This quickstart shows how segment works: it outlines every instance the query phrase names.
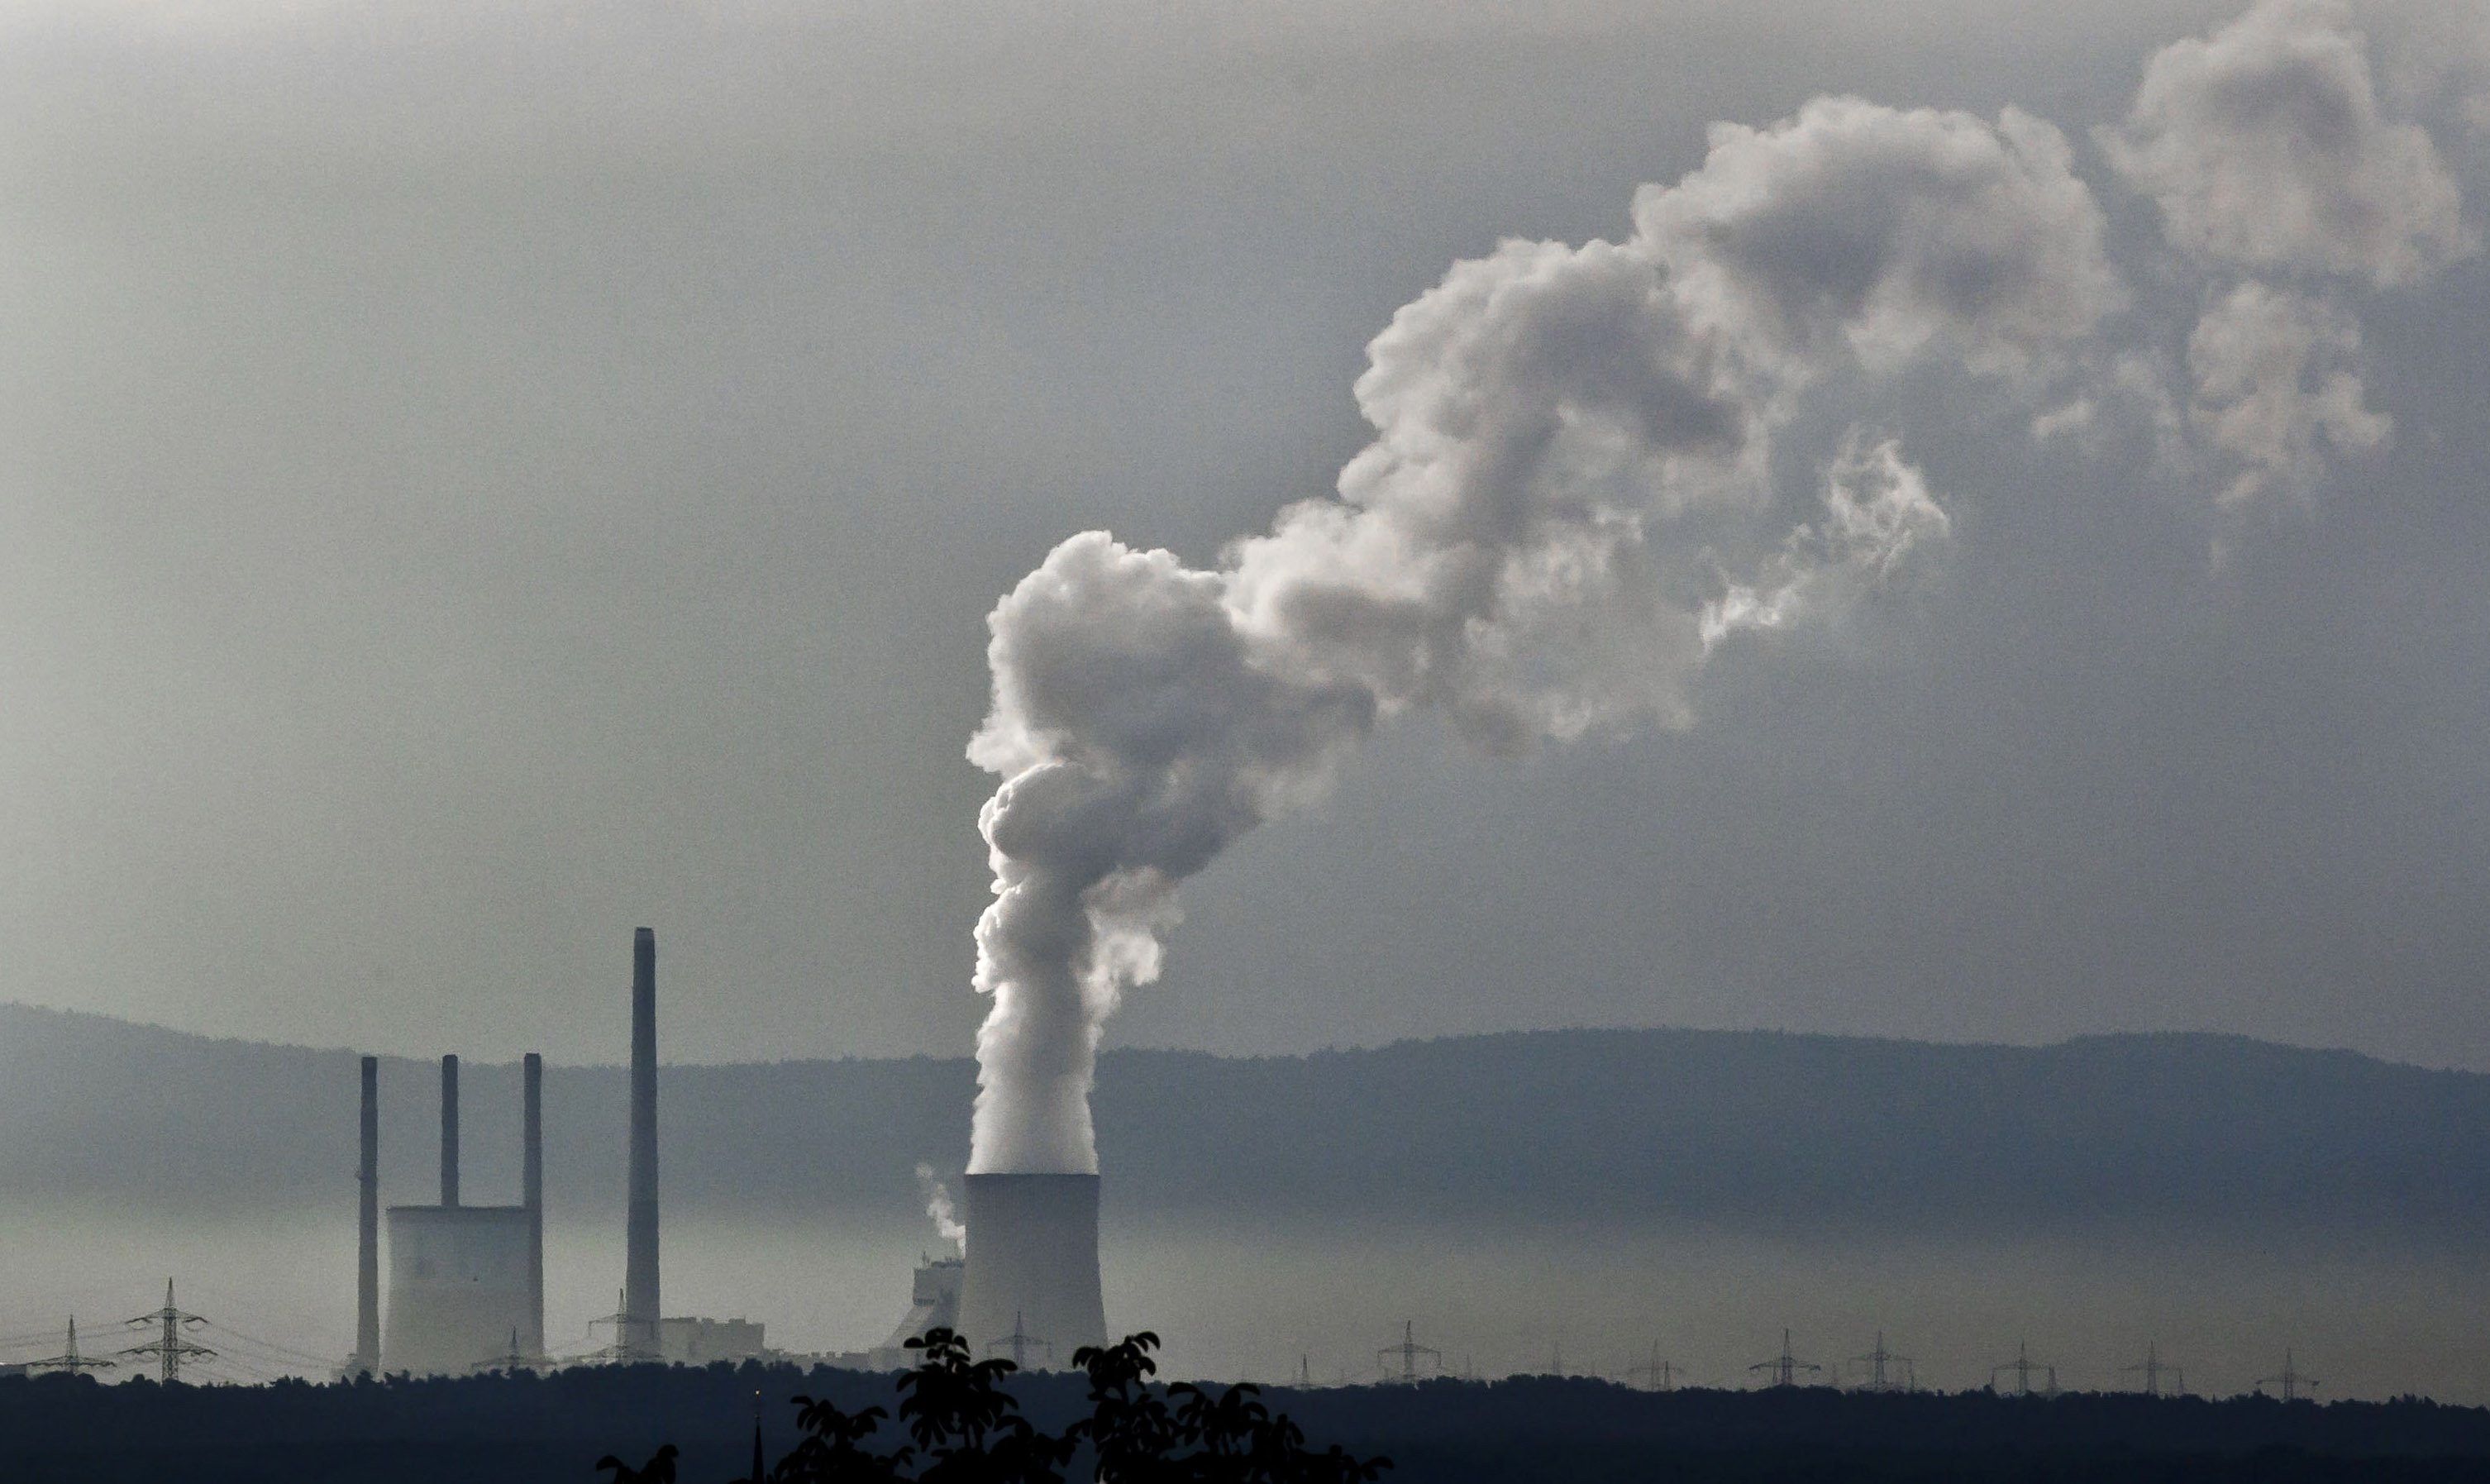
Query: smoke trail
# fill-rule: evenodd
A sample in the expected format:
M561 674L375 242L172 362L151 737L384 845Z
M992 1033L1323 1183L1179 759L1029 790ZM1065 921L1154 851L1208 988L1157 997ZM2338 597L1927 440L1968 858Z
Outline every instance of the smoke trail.
M941 1239L951 1244L956 1254L965 1255L968 1235L965 1226L957 1216L955 1205L946 1183L939 1178L930 1164L921 1162L915 1166L915 1174L925 1200L925 1209Z
M1935 358L2009 384L2046 382L2125 296L2101 253L2102 219L2057 130L2011 110L1997 121L1830 99L1769 130L1717 129L1706 164L1674 188L1640 192L1625 242L1514 243L1458 266L1376 337L1354 393L1375 438L1340 475L1337 496L1294 505L1207 570L1089 532L1065 540L991 615L992 710L969 755L1003 780L981 815L997 893L979 925L976 986L994 1000L981 1033L972 1171L1095 1171L1087 1095L1099 1031L1126 987L1154 978L1178 887L1249 829L1311 799L1377 723L1422 707L1439 712L1479 747L1511 755L1549 740L1689 724L1693 678L1724 634L1828 612L1900 575L1947 533L1947 518L1895 441L1854 436L1805 502L1775 498L1769 442L1802 391L1835 372L1879 373Z
M2150 58L2129 118L2096 136L2115 177L2160 212L2172 274L2196 274L2205 306L2193 328L2137 315L2104 250L2104 218L2058 129L2010 107L1994 119L1827 97L1770 129L1716 125L1704 164L1674 185L1638 190L1626 239L1577 246L1515 241L1454 268L1374 339L1354 395L1375 435L1325 498L1296 503L1202 569L1091 531L1062 542L990 615L993 706L968 755L1003 780L981 813L997 897L978 924L976 987L987 995L970 1170L1094 1173L1088 1092L1100 1030L1127 988L1155 978L1178 887L1248 829L1313 798L1376 725L1423 708L1493 754L1591 735L1691 725L1696 677L1734 635L1827 620L1909 577L1948 541L1954 522L1896 437L1859 426L1815 451L1811 495L1774 478L1800 419L1904 374L1947 374L2041 410L2025 423L2042 438L2135 412L2212 478L2208 521L2313 487L2338 458L2383 448L2392 429L2363 399L2359 325L2330 283L2406 286L2476 249L2449 175L2421 127L2380 102L2363 40L2337 0L2264 0L2234 23Z

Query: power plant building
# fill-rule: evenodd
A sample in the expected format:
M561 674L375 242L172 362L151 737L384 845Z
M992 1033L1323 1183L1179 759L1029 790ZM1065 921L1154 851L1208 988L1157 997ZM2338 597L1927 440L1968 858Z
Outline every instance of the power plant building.
M460 1200L456 1057L442 1059L441 1202L430 1206L392 1206L387 1209L391 1293L379 1348L381 1370L420 1375L459 1375L507 1358L515 1347L528 1355L542 1354L541 1237L540 1060L531 1054L524 1085L526 1200L519 1206L468 1206ZM374 1161L376 1116L372 1080L366 1075L366 1170ZM362 1266L359 1308L369 1311L370 1266ZM368 1225L373 1202L367 1197L362 1209ZM367 1224L362 1251L373 1246Z

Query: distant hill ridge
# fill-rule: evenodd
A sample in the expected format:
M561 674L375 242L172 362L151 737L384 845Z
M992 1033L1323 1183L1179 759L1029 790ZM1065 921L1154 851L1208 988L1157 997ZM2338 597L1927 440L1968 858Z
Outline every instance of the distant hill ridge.
M1349 1218L1384 1206L1427 1217L1539 1222L1662 1218L1972 1225L2294 1220L2360 1230L2490 1232L2490 1078L2212 1034L2109 1034L2039 1047L1937 1044L1778 1033L1656 1030L1514 1033L1266 1059L1129 1049L1104 1055L1095 1103L1112 1221L1214 1212ZM355 1054L217 1039L82 1014L0 1004L0 1197L206 1208L350 1208L355 1134ZM958 1168L974 1077L970 1061L919 1058L666 1067L661 1083L666 1196L672 1212L905 1221L917 1208L913 1165ZM611 1211L622 1192L624 1075L620 1067L554 1067L547 1071L547 1195L565 1213ZM430 1062L384 1061L384 1199L428 1199L438 1116ZM470 1063L463 1082L465 1180L475 1200L504 1200L516 1189L516 1070Z

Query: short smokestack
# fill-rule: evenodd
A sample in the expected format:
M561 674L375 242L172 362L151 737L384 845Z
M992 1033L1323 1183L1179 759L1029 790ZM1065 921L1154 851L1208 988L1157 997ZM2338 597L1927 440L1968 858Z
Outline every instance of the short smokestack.
M444 1055L441 1064L441 1207L455 1208L460 1205L459 1180L458 1058L454 1055Z
M525 1336L525 1353L533 1357L544 1355L543 1281L542 1101L542 1057L530 1052L523 1058L523 1180L522 1201L528 1218L528 1304L529 1327Z
M660 1346L655 942L652 929L641 926L635 933L633 960L629 1149L626 1223L626 1264L622 1345L628 1358L659 1359Z
M351 1374L369 1375L377 1368L380 1349L378 1156L379 1105L377 1080L379 1058L367 1056L361 1058L361 1096L357 1339L354 1359L348 1368Z
M1030 1367L1069 1368L1076 1349L1108 1343L1098 1256L1099 1177L1086 1174L970 1174L964 1178L968 1248L960 1300L960 1330L978 1359L1018 1354Z

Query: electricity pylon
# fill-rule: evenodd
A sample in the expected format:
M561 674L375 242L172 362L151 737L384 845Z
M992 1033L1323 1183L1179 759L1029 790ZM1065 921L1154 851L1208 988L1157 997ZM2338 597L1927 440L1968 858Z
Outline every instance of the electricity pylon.
M1812 1375L1822 1373L1821 1365L1796 1360L1791 1350L1790 1331L1784 1328L1783 1345L1779 1355L1767 1361L1754 1363L1748 1368L1751 1373L1767 1373L1767 1386L1778 1388L1797 1385L1797 1373L1803 1370Z
M1028 1356L1033 1351L1042 1350L1051 1361L1053 1354L1053 1342L1027 1333L1021 1312L1016 1310L1014 1331L1009 1335L989 1345L989 1352L1009 1347L1011 1362L1017 1370L1027 1370Z
M2184 1371L2180 1367L2160 1362L2157 1358L2157 1345L2149 1341L2147 1358L2143 1363L2122 1367L2121 1374L2138 1373L2142 1379L2144 1394L2157 1397L2164 1394L2161 1388L2161 1379L2165 1374L2173 1379L2173 1395L2185 1394Z
M2301 1373L2296 1369L2291 1351L2286 1349L2286 1364L2278 1376L2258 1379L2253 1384L2260 1389L2269 1384L2276 1384L2281 1388L2282 1400L2289 1402L2300 1400L2302 1389L2312 1389L2322 1383L2317 1379Z
M1421 1355L1430 1356L1437 1373L1442 1371L1442 1353L1435 1349L1417 1345L1414 1340L1414 1322L1404 1320L1404 1338L1401 1345L1383 1348L1377 1352L1378 1370L1388 1357L1398 1355L1401 1361L1401 1381L1413 1383L1417 1379L1417 1358Z
M1990 1388L1995 1391L1997 1377L2003 1373L2013 1372L2017 1382L2016 1394L2029 1396L2035 1392L2030 1380L2034 1372L2045 1372L2046 1380L2041 1395L2054 1396L2059 1392L2054 1365L2029 1361L2025 1344L2018 1343L2017 1358L2013 1361L1992 1367Z
M1629 1382L1639 1380L1646 1389L1665 1391L1674 1389L1674 1369L1669 1361L1662 1357L1659 1345L1655 1341L1648 1363L1630 1366L1626 1372Z
M1874 1393L1904 1392L1915 1389L1915 1364L1911 1358L1888 1351L1883 1333L1878 1331L1874 1347L1868 1354L1852 1358L1852 1364L1866 1367L1868 1378L1860 1389Z
M74 1375L87 1371L98 1371L115 1368L117 1362L107 1358L85 1358L80 1353L74 1319L72 1315L68 1322L65 1351L63 1354L26 1363L28 1371L45 1370Z
M127 1327L159 1326L159 1338L120 1351L121 1357L155 1357L159 1360L160 1381L167 1385L178 1382L182 1360L214 1358L215 1351L183 1338L183 1330L205 1324L204 1318L179 1310L175 1302L173 1281L168 1277L164 1306L151 1315L137 1317L126 1322Z

